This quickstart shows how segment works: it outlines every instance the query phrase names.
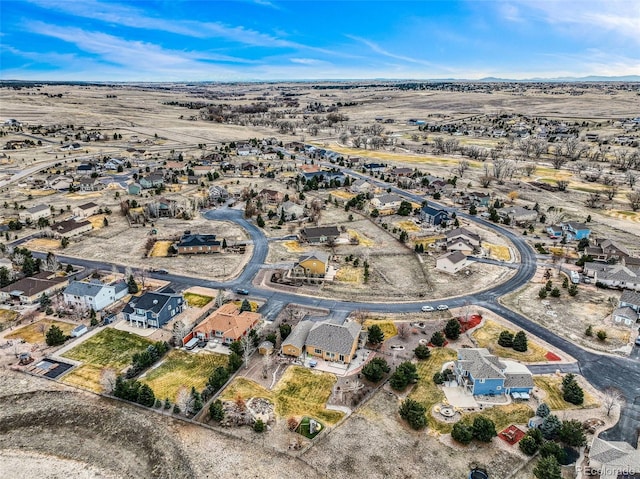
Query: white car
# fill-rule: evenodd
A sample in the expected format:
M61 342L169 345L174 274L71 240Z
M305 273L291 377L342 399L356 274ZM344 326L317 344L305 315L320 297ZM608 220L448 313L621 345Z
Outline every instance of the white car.
M445 311L449 309L448 305L444 304L440 304L442 305L438 305L437 308L438 311Z
M425 305L421 307L421 311L424 312L430 312L434 311L434 307L429 305Z

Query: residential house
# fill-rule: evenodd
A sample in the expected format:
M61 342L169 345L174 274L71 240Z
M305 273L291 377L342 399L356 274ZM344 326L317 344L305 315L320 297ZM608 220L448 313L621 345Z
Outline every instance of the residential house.
M601 479L617 479L622 478L629 479L636 478L640 467L640 452L627 442L621 441L606 441L598 437L594 437L589 450L588 457L588 466L585 472L590 476L592 471Z
M610 260L620 261L624 258L631 256L627 249L619 245L612 240L604 238L596 238L593 245L592 245L584 249L584 254L592 257L594 261L601 261L606 262Z
M88 282L84 281L72 281L63 292L63 298L65 303L70 306L87 309L92 309L97 312L102 310L128 294L128 286L125 281L121 281L111 284L107 284L103 283L98 280L92 280Z
M449 220L449 216L446 210L433 206L427 204L421 207L420 213L420 217L422 221L430 225L437 226L441 225L445 227Z
M277 209L277 214L285 221L291 221L304 218L305 216L305 209L303 205L298 204L291 201L286 201L280 205Z
M96 165L92 163L82 163L76 167L76 174L78 175L85 176L90 175L96 171Z
M91 222L84 220L76 221L72 219L58 222L51 225L51 230L56 238L67 238L83 234L83 233L91 231L93 227Z
M551 225L546 228L546 229L548 236L552 239L559 239L563 237L564 231L562 225Z
M396 194L386 193L375 197L371 199L370 203L372 207L379 210L379 212L383 214L386 213L392 214L396 212L400 206L403 200L403 198Z
M311 252L301 256L292 269L292 276L300 278L300 277L321 278L325 276L328 270L329 262L327 253L321 252Z
M340 235L339 229L335 226L323 226L319 227L305 228L301 230L300 235L301 241L314 244L326 243L335 241Z
M283 342L281 348L283 354L296 357L300 357L305 351L308 356L317 357L327 361L338 362L346 364L351 362L358 346L361 328L359 323L352 321L341 324L337 324L326 321L318 322L303 320L295 326L291 333Z
M164 176L159 173L154 173L143 177L139 178L139 183L142 189L148 189L160 187L164 185Z
M537 220L538 214L537 210L533 210L519 206L511 206L498 209L497 211L500 216L504 218L508 217L511 223L520 226L532 224Z
M65 191L69 189L74 182L74 180L71 176L61 175L52 175L47 178L46 182L49 188L54 189L60 191Z
M73 209L73 212L76 217L87 218L94 215L98 214L100 208L97 204L93 202L89 202L78 206Z
M452 274L456 273L465 267L470 264L470 260L460 251L456 250L448 252L441 256L436 259L436 269L440 271Z
M243 145L243 146L237 148L237 155L240 156L246 156L257 155L260 153L260 149L258 148L247 145Z
M633 291L627 290L623 292L619 301L619 308L628 307L632 309L640 315L640 293L635 292Z
M414 169L406 167L393 167L389 173L394 177L398 178L401 177L406 177L410 176L414 173Z
M230 344L247 336L252 329L256 328L262 319L262 315L256 312L242 311L233 303L226 303L208 316L199 324L194 329L194 336L202 340L218 340L224 344Z
M349 191L353 193L358 194L362 193L365 194L376 190L376 186L372 183L364 179L360 179L353 181L349 187Z
M458 384L463 387L473 395L481 395L479 396L509 394L515 397L528 398L530 393L534 386L532 375L526 366L516 362L499 358L491 354L484 348L466 348L458 350L458 358L454 363L454 371Z
M261 199L264 204L271 205L278 205L282 202L284 198L284 194L276 190L268 189L264 188L258 193L258 197Z
M124 167L126 163L124 159L110 158L104 165L104 169L107 170L113 171L117 171L119 167L125 168Z
M90 192L99 191L104 188L104 183L100 182L98 178L86 177L81 177L77 184L78 189L83 192Z
M223 187L216 185L214 185L209 188L209 198L213 201L223 201L229 198L229 194L227 190Z
M590 234L590 230L585 223L572 222L568 222L566 223L562 223L561 225L565 233L568 240L575 240L588 239Z
M82 149L82 145L79 143L75 142L67 144L61 147L60 146L60 150L65 151L76 151Z
M130 325L145 328L160 328L184 310L185 306L183 295L174 293L147 292L138 297L134 295L122 311L124 318Z
M210 173L213 173L213 167L210 165L196 165L191 168L192 172L193 170L193 175L199 177L206 176Z
M216 239L216 235L212 234L185 234L175 246L179 254L200 254L219 253L221 250L221 242Z
M194 185L198 185L200 180L198 176L188 176L187 179L187 184Z
M366 171L371 173L378 172L382 172L386 170L387 166L387 165L379 163L367 163L363 165L363 167Z
M613 265L591 262L587 262L583 268L583 273L595 283L600 283L605 286L611 288L626 289L640 291L640 266L627 266L624 264L617 264Z
M446 250L450 252L455 251L460 251L463 255L468 256L474 254L475 248L471 243L466 240L462 238L457 238L446 242Z
M9 300L18 300L23 304L32 304L38 301L43 294L50 296L54 294L68 285L68 278L57 276L53 273L45 271L30 277L26 277L19 280L0 289L0 300L4 301Z
M51 210L49 206L41 204L19 211L19 220L23 222L29 222L35 224L41 218L48 218L52 216Z
M461 193L454 199L455 203L465 206L473 205L477 207L488 207L489 205L491 196L490 193L482 192L470 192L466 193ZM442 183L441 188L447 183L443 182Z
M240 166L240 170L252 173L258 170L260 170L259 169L258 165L252 162L243 162Z
M481 241L480 236L472 232L465 228L461 227L460 228L456 228L445 233L447 243L452 242L458 240L462 240L466 242L475 248L480 247Z
M639 314L636 311L629 307L619 307L614 310L612 314L612 318L614 323L619 324L623 324L627 326L635 325L640 318Z

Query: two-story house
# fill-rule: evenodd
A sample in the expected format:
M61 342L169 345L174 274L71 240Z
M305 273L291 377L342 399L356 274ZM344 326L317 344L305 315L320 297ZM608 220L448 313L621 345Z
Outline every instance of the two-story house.
M128 294L128 286L126 282L122 281L111 284L105 284L96 279L88 282L82 281L72 281L63 293L63 297L65 304L74 307L87 309L92 309L97 312L102 310Z
M601 261L606 262L610 260L620 261L621 259L631 257L630 252L622 246L609 239L603 238L596 238L593 244L585 249L584 254L592 257L594 261Z
M473 395L499 395L516 393L520 397L527 398L534 386L531 372L523 365L514 361L506 360L492 355L486 348L467 348L458 350L458 358L454 363L454 371L458 384L463 387Z
M449 215L444 209L433 206L426 204L420 209L420 217L423 222L433 226L437 226L441 225L446 226L449 220Z
M100 207L99 205L93 202L89 202L78 206L73 209L73 212L76 217L85 218L98 214Z
M326 321L318 322L303 320L295 326L290 334L283 342L281 348L282 353L289 356L300 357L303 353L329 361L347 364L351 362L355 354L359 342L361 328L360 324L354 321L350 321L343 324L337 324Z
M164 185L164 176L159 173L154 173L148 175L144 177L139 178L139 183L142 189L148 189L160 187Z
M304 278L321 278L325 276L327 272L329 264L327 253L315 251L317 252L312 252L302 255L292 269L291 274L293 277Z
M579 240L587 238L588 240L590 233L590 229L583 223L573 222L561 223L564 232L565 232L567 240Z
M122 311L124 318L130 325L145 328L160 328L184 310L185 306L185 302L182 294L171 293L147 292L138 297L133 296Z
M49 206L41 204L26 209L19 212L19 217L20 221L25 222L30 222L34 224L41 218L48 218L52 216L51 210Z
M216 235L210 234L186 234L182 236L180 241L175 245L179 254L199 254L218 253L221 249L221 242L216 239Z

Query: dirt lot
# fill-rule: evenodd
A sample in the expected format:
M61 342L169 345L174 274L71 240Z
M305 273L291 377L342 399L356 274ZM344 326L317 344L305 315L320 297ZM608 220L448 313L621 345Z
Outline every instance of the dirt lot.
M166 269L176 274L182 274L210 279L223 279L232 277L238 274L251 254L252 247L248 247L244 254L227 253L204 255L185 255L174 257L145 257L145 246L150 228L130 228L123 217L114 214L108 227L93 232L70 244L63 252L68 255L128 265L135 268L153 268ZM158 230L157 237L161 239L179 236L186 230L190 230L194 233L216 234L230 242L248 239L244 230L229 222L210 221L199 216L193 220L161 219L154 222L154 227Z
M612 324L611 313L620 296L619 292L613 290L599 289L589 285L580 285L578 295L572 298L561 287L562 279L552 278L552 282L561 289L562 295L559 299L548 296L545 300L538 299L538 291L544 286L544 282L535 282L501 299L504 304L560 335L568 338L572 341L593 349L610 352L625 346L635 331L628 327L622 327ZM594 334L601 329L606 330L608 336L605 342L599 341ZM594 336L588 338L584 333L588 325L592 325Z

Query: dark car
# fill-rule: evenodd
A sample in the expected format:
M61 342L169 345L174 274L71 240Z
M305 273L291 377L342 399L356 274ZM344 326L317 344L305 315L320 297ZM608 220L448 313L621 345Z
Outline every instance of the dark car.
M235 290L235 293L241 295L249 295L249 291L247 289L241 288L239 288Z
M165 269L153 269L152 271L153 273L162 274L169 274L169 271Z

